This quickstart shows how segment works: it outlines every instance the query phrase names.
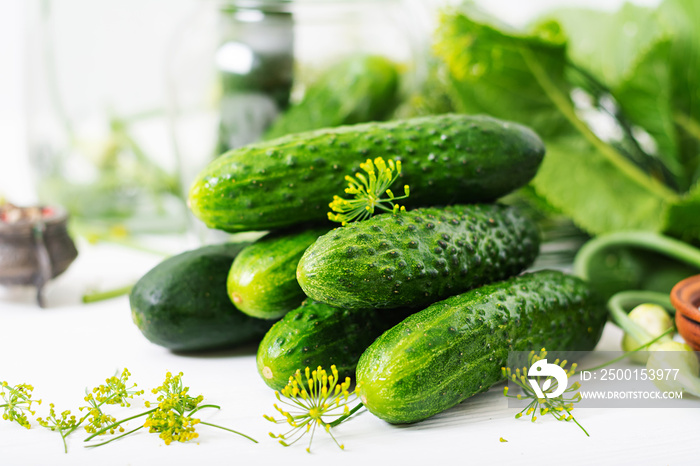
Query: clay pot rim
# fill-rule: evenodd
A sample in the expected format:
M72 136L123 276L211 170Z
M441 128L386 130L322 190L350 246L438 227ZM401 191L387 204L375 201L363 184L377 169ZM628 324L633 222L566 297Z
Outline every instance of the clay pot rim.
M53 215L37 220L22 219L11 223L0 221L0 234L22 234L31 233L33 227L38 223L42 223L47 226L49 226L66 223L69 216L66 209L57 205L38 205L39 208L48 208L52 209Z
M697 308L700 304L700 275L694 275L679 282L674 286L670 294L672 305L676 308L677 312L687 319L693 321L700 323L700 309Z

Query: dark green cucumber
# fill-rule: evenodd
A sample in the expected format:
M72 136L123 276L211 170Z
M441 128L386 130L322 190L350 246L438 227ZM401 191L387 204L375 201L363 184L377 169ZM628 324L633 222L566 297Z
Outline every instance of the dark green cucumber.
M524 126L484 116L456 115L441 115L378 123L369 123L301 133L236 149L216 159L201 172L190 189L188 202L193 213L209 227L233 232L273 229L310 221L327 220L328 205L335 195L342 195L346 186L345 176L360 169L359 165L368 158L383 157L403 160L403 169L398 186L410 185L412 195L401 204L410 207L491 201L524 185L534 176L544 155L544 146L536 134Z
M423 420L447 409L503 380L501 367L505 367L509 351L538 351L543 347L550 351L581 351L592 350L600 338L607 316L604 302L580 279L554 271L540 271L481 287L434 304L408 318L379 337L362 355L356 369L361 400L370 412L391 423L408 423Z
M194 351L236 346L261 338L273 323L245 315L232 304L226 292L226 276L235 257L246 244L222 244L199 248L167 259L146 273L135 285L130 294L131 318L147 339L156 344L177 351Z
M307 296L318 301L349 309L371 308L420 307L484 284L504 279L522 271L534 261L539 249L539 238L536 224L516 208L495 204L473 204L443 208L426 208L395 214L389 213L333 230L320 238L304 253L297 270L297 279Z
M260 343L257 355L257 365L258 371L267 385L276 390L282 390L297 369L314 368L319 366L329 369L331 365L335 365L339 373L340 380L355 376L355 368L360 356L379 335L408 316L410 311L398 310L391 312L376 312L372 310L357 310L353 311L337 308L307 299L302 306L289 312L271 328Z
M289 134L329 127L372 121L386 120L398 103L399 74L397 65L384 57L373 55L356 55L345 59L330 67L316 80L310 83L301 101L291 106L273 123L264 136L265 139L274 139Z
M235 259L228 274L227 288L230 299L238 309L251 316L266 319L276 319L299 306L306 297L296 280L296 271L298 263L304 252L320 236L329 230L324 227L317 227L281 231L270 233L242 250Z

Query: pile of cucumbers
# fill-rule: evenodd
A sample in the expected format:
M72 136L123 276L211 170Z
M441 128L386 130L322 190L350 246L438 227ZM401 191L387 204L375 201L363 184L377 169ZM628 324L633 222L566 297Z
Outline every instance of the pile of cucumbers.
M488 117L450 114L378 123L366 123L294 134L232 150L212 162L198 177L189 192L189 208L209 227L230 232L271 231L259 240L248 245L224 245L188 252L164 262L138 282L130 295L133 319L149 340L175 350L200 350L233 345L262 338L257 355L257 367L266 384L279 391L298 368L336 365L341 376L356 377L362 401L370 412L392 423L415 422L434 415L499 382L509 351L550 350L590 350L597 344L607 317L603 303L582 280L552 270L521 274L534 262L539 250L539 233L534 221L515 207L497 203L499 198L527 184L536 173L546 151L539 137L526 127ZM356 173L363 161L377 157L402 161L400 185L410 184L411 196L402 202L408 211L382 214L341 227L327 220L328 205L335 195L343 195L346 175Z

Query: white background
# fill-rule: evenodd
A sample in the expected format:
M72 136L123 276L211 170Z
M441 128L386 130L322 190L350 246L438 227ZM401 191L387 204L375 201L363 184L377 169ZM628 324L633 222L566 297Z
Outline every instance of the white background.
M84 387L97 385L119 367L129 367L135 381L145 388L159 384L166 370L182 371L194 394L203 393L209 402L220 404L223 409L205 419L241 430L261 441L258 446L224 432L202 428L200 443L165 446L154 435L141 434L97 450L82 449L80 432L69 441L70 452L65 456L58 435L39 429L26 430L0 420L0 465L109 464L329 464L525 464L697 464L697 449L700 444L699 409L580 410L574 413L591 434L589 439L575 426L544 418L536 423L513 419L499 388L473 398L441 415L413 426L391 426L366 413L335 431L347 450L339 451L325 435L319 435L309 456L302 447L285 449L266 436L269 430L282 431L260 417L272 413L273 395L256 374L253 347L202 356L178 356L147 342L132 323L126 297L92 305L81 305L78 298L90 287L107 288L135 281L161 258L105 245L96 247L80 243L81 256L65 275L51 283L46 292L51 309L37 309L30 290L6 290L0 296L0 380L34 383L37 397L56 402L60 410L78 405ZM29 0L0 0L0 194L19 203L30 203L34 197L25 148L23 112L23 2ZM521 23L549 6L569 1L482 1L510 22ZM610 324L598 349L617 350L621 332ZM611 8L620 1L601 0L575 2Z
M25 89L23 85L23 50L26 34L24 12L26 4L34 0L0 0L0 143L2 147L0 154L0 196L4 196L20 204L26 204L34 201L34 192L27 159L26 148L23 103ZM584 5L605 9L615 9L622 1L616 0L482 0L477 2L503 19L517 25L523 24L543 11L557 5ZM450 0L408 0L414 10L431 12ZM183 4L195 2L200 0L163 0L164 4L176 2ZM635 0L634 3L649 5L657 4L659 0ZM75 14L76 21L82 20L78 10ZM427 17L424 22L427 28L431 21Z

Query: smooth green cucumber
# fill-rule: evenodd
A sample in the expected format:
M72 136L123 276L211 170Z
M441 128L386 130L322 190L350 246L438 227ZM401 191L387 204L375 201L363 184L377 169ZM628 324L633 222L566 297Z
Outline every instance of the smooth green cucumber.
M227 279L227 290L230 298L237 308L250 316L266 319L276 319L299 306L306 297L296 280L296 271L298 263L304 252L320 236L329 230L325 226L273 232L244 248L233 261Z
M297 280L306 294L312 299L348 309L411 307L424 306L483 284L504 279L522 271L534 261L539 249L539 234L535 222L515 208L496 204L474 204L441 208L424 208L406 212L382 214L366 220L335 229L320 238L305 251L297 270Z
M260 339L273 323L245 315L232 304L226 292L226 276L235 257L246 244L230 244L207 246L168 258L146 273L134 286L129 296L132 319L147 339L156 344L177 351L196 351L235 346Z
M322 128L372 121L386 120L398 103L399 73L397 65L384 57L375 55L354 55L331 66L320 76L309 85L301 101L292 105L276 119L265 134L263 139L273 139L290 134Z
M354 378L356 365L361 355L379 335L408 316L410 311L398 310L391 312L376 312L372 310L349 310L336 308L307 299L302 306L289 312L271 328L260 343L257 355L257 365L258 371L267 385L276 390L281 390L296 371L320 366L329 370L331 365L335 365L339 373L340 381L347 377Z
M193 213L209 227L233 232L273 229L310 221L327 220L328 205L335 195L343 195L346 185L345 176L358 171L362 162L369 158L381 157L403 160L403 169L398 186L410 185L412 195L401 203L408 208L413 207L491 201L527 184L534 176L544 155L544 146L538 136L526 127L484 116L450 114L378 123L368 123L301 133L243 147L229 152L211 162L198 176L190 189L188 203Z
M550 351L592 351L600 337L608 314L604 303L581 279L555 271L539 271L482 287L444 300L410 316L378 338L362 355L357 367L357 381L362 402L371 413L391 423L410 423L425 419L447 409L503 380L501 368L505 366L509 351L538 351L543 347Z

